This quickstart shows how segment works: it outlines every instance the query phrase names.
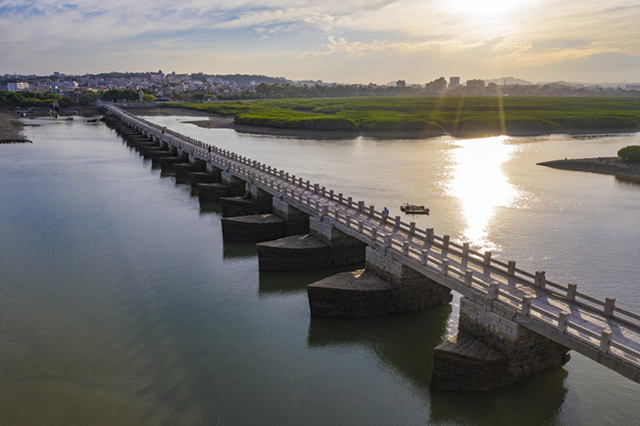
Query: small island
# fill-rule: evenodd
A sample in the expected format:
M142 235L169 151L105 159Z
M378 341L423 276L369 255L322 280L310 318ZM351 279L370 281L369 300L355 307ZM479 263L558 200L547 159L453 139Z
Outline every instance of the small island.
M556 160L552 161L537 163L539 165L559 169L597 173L640 178L640 146L628 146L618 151L618 157L603 157L595 158L573 159Z

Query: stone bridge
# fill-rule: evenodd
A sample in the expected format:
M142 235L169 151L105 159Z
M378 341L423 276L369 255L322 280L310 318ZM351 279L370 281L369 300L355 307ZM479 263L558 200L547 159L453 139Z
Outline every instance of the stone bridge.
M307 286L311 315L315 317L361 317L415 311L450 303L452 290L461 294L459 334L435 348L431 388L450 390L491 390L530 376L545 369L561 366L569 360L569 351L574 350L640 384L640 315L617 306L614 297L601 300L579 291L575 284L564 285L547 280L544 271L529 272L517 267L515 261L503 262L492 257L491 252L480 253L471 249L468 243L458 245L447 236L434 235L433 229L421 229L396 217L384 222L381 212L370 205L259 162L199 141L136 117L112 105L100 104L107 113L106 121L143 154L199 189L199 199L219 201L223 210L222 227L224 240L256 241L260 270L309 270L350 264L365 265L364 269L335 275Z

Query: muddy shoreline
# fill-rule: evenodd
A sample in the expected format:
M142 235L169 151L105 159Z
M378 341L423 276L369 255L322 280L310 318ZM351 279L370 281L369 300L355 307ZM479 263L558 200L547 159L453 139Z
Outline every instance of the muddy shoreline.
M24 135L23 130L25 125L17 119L18 117L15 113L11 113L3 111L0 111L0 140L5 140L24 139Z
M640 178L640 163L627 163L623 162L617 157L602 157L598 158L570 159L552 161L537 163L539 165L558 169L596 173L631 177L636 178Z

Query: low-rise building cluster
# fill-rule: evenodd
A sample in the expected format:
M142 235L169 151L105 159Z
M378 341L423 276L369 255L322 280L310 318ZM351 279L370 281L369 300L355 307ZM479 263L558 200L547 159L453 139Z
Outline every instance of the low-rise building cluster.
M84 94L99 94L112 90L132 90L154 96L156 101L211 101L217 98L228 99L238 94L247 98L264 96L262 90L256 95L256 88L262 84L289 84L293 86L324 86L339 87L343 85L310 80L295 82L278 77L236 75L239 82L225 76L206 75L201 73L186 74L164 73L160 70L156 72L136 73L115 73L76 75L67 75L57 72L50 76L20 75L6 75L0 78L0 91L43 93L51 92L68 97L77 103ZM506 80L494 80L485 84L483 79L470 79L462 84L459 76L450 76L448 82L444 76L424 84L409 84L403 79L388 85L366 84L346 85L352 88L357 87L375 90L391 87L390 95L444 95L459 96L463 95L482 96L508 95L513 96L640 96L640 84L628 84L624 87L620 86L612 86L584 85L560 82L540 84L508 84Z
M190 100L194 98L200 100L214 99L221 95L225 96L243 93L250 93L255 92L256 81L250 81L239 84L234 81L198 74L178 74L174 72L167 74L159 71L144 73L116 73L92 75L88 74L82 76L57 73L51 76L37 76L5 75L6 85L0 85L0 91L43 93L51 92L66 96L76 101L84 94L89 93L99 94L111 90L127 90L142 91L155 97L156 100Z

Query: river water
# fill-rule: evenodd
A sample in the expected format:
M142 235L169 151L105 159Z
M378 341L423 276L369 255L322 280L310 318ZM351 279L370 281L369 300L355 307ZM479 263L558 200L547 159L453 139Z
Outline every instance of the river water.
M458 296L451 305L423 312L364 319L311 319L305 285L344 269L303 273L259 273L254 245L222 242L219 204L201 206L189 187L155 169L102 123L30 121L26 134L35 143L0 146L0 425L419 425L626 425L638 423L640 386L574 352L569 364L492 393L429 392L433 347L456 332ZM616 296L618 305L640 312L638 245L640 238L640 183L609 176L536 167L535 162L562 158L613 156L620 147L640 143L640 134L571 137L566 135L519 138L380 140L364 138L328 140L246 135L226 129L206 129L183 123L186 117L150 117L154 122L273 166L381 208L386 205L395 217L402 203L425 204L432 214L414 218L418 225L466 242L529 270L545 270L549 279L563 283L576 282L581 290L602 298Z

